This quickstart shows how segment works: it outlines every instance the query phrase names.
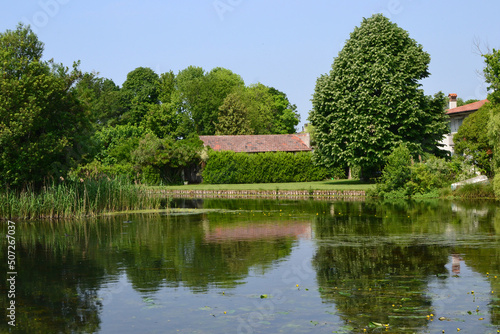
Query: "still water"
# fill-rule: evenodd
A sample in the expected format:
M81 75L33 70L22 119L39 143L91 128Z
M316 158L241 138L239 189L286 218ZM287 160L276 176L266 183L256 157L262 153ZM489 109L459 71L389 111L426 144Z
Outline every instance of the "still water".
M411 202L242 200L218 199L189 201L178 199L171 204L176 208L168 212L124 214L70 222L16 222L16 280L15 284L16 328L8 325L7 313L9 285L5 278L0 281L2 317L0 332L26 333L372 333L453 333L459 329L464 333L496 333L500 328L500 209L493 203L480 203L443 201ZM2 242L0 270L7 274L7 242ZM6 222L1 222L3 235L8 233Z

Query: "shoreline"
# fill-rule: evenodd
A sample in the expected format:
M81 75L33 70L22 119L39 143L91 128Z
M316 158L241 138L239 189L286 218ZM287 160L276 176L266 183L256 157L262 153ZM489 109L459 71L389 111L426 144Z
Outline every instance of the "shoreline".
M317 199L352 198L365 198L366 194L365 190L196 190L164 189L159 189L150 191L154 194L170 196L176 198L274 198L297 199L304 199L313 198Z

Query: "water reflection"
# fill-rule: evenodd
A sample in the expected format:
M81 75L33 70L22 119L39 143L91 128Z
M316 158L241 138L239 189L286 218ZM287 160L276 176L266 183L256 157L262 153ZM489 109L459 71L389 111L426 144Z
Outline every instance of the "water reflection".
M246 223L229 226L219 226L212 229L209 227L209 223L204 221L205 239L206 242L214 242L223 243L236 240L272 240L285 238L310 239L312 238L311 222L295 222L293 221L281 222L277 224L273 221L267 221L259 223L254 223L250 224Z
M431 299L426 292L429 277L447 273L445 266L448 261L449 250L437 244L425 244L425 234L415 232L415 223L408 214L397 209L364 207L358 203L347 203L330 210L331 216L317 217L316 224L318 249L314 259L314 265L318 274L318 281L323 299L328 302L335 303L346 323L358 329L367 325L367 319L378 324L388 324L397 328L426 328L428 322L427 315L434 313Z
M354 332L387 330L382 325L389 324L388 332L430 332L461 328L483 333L500 325L500 211L494 203L426 202L363 202L293 201L212 199L195 201L179 200L173 206L195 208L188 214L146 214L124 215L77 222L54 222L18 223L16 249L19 269L17 298L17 332L36 333L79 333L148 332L187 332L212 333L241 331L255 333ZM5 314L8 301L6 282L0 282L0 306ZM7 332L10 327L3 321L0 331ZM7 272L6 261L0 261L0 268ZM5 246L1 258L7 259Z

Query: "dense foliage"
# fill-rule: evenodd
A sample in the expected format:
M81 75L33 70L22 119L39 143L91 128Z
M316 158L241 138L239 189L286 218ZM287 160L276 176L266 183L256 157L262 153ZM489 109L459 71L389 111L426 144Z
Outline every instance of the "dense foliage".
M192 65L176 74L171 71L159 74L147 67L139 67L129 72L121 88L109 79L100 77L98 73L81 73L76 62L71 70L52 61L42 61L44 47L29 27L19 25L16 30L0 34L0 186L15 189L25 189L31 186L39 190L42 185L57 179L95 178L125 176L132 181L154 184L180 183L185 179L194 179L199 168L202 145L196 136L205 135L246 133L259 134L277 134L294 133L300 116L285 94L274 88L259 84L246 86L242 78L228 69L218 67L208 71Z
M72 86L81 75L75 63L72 71L51 61L42 61L42 55L44 46L30 28L19 25L16 30L0 33L0 187L22 187L30 183L39 185L48 177L57 178L65 174L68 169L76 165L84 153L81 143L85 142L84 137L88 128L88 120Z
M461 181L475 176L474 171L471 164L457 156L450 161L430 155L420 162L413 161L411 152L405 144L400 144L389 156L373 195L381 197L402 197L425 196L438 197L440 188L449 188L451 184L457 181Z
M92 179L70 180L58 180L43 186L41 192L35 192L29 188L20 191L0 192L0 219L6 219L71 218L75 217L92 216L105 212L146 209L158 209L162 203L161 199L148 193L146 189L138 187L125 178L117 178L112 180L107 178L101 178L97 180Z
M219 109L218 123L216 127L216 134L220 135L241 134L287 134L295 132L295 127L299 121L296 111L296 106L290 104L285 94L273 88L268 87L261 84L256 84L228 95Z
M444 113L445 99L441 92L433 97L426 97L418 81L429 76L428 67L431 58L416 41L410 38L408 33L379 13L364 21L351 34L349 39L334 61L330 73L318 78L313 99L313 109L310 115L310 120L316 131L317 150L315 152L319 162L328 167L345 165L360 166L365 177L382 168L388 155L401 143L406 143L411 152L418 155L427 152L439 154L438 144L447 130L447 124Z
M483 55L486 65L484 69L484 73L486 81L489 85L488 89L492 92L489 94L488 99L495 104L500 103L500 50L493 49L492 52Z
M493 148L494 157L493 158L492 168L494 171L495 175L493 184L496 197L500 197L500 50L493 49L491 53L483 55L486 65L484 71L486 81L490 86L488 87L491 92L488 96L490 103L489 107L490 113L490 120L488 124L488 133L489 143Z
M237 153L230 151L210 151L208 157L203 173L203 179L205 183L220 184L262 183L298 182L315 181L323 180L333 176L331 171L315 165L312 158L312 154L308 152L293 153L285 152L270 152L253 154L241 153Z
M477 167L478 171L486 175L491 176L493 171L492 166L493 151L488 136L486 129L490 120L491 104L487 103L477 111L467 117L459 128L457 133L453 136L454 148L455 153L462 156L466 159L469 159L473 165Z
M361 171L361 176L370 177L383 170L378 190L380 194L402 191L407 195L423 194L467 176L474 170L470 164L489 175L496 174L494 187L500 197L500 75L500 51L494 50L485 56L485 77L490 89L489 104L466 120L456 137L456 152L465 155L448 161L434 157L442 154L438 143L447 129L444 111L445 95L425 96L418 81L428 76L429 55L402 29L381 15L374 15L356 28L333 64L330 72L317 80L309 126L316 154L269 153L253 155L211 151L207 159L197 135L258 134L293 134L299 121L298 112L285 93L260 83L247 86L238 74L220 67L207 71L200 67L190 66L176 74L171 71L159 74L144 66L130 71L122 87L96 73L81 73L76 62L71 70L51 60L43 61L44 46L30 28L22 25L0 34L0 186L16 190L39 189L55 180L104 179L124 176L130 182L153 184L169 184L199 178L200 166L207 162L203 175L207 183L240 183L310 181L341 176L345 167ZM423 162L413 163L420 157L425 157Z
M297 108L289 102L285 94L273 88L260 84L246 87L240 76L224 68L216 68L208 72L199 67L190 66L175 75L172 71L157 75L152 69L140 67L130 72L121 90L105 79L87 73L77 85L77 92L92 119L95 131L90 140L91 154L73 174L78 177L89 176L93 177L126 175L129 179L148 184L177 184L185 180L193 181L198 179L202 143L196 139L197 135L232 134L265 134L294 133L298 120ZM103 101L111 102L107 108L102 107Z
M384 191L391 191L403 188L406 184L411 178L411 165L412 161L410 152L406 145L403 144L396 148L389 156L386 164L382 174L381 181L379 184L379 188Z
M201 152L203 148L203 142L196 137L192 137L184 140L176 141L170 138L161 139L151 134L147 134L139 143L137 149L132 152L132 157L138 167L138 171L142 176L142 181L147 184L167 184L180 183L184 180L196 180L197 176L187 176L188 173L197 173L201 162Z

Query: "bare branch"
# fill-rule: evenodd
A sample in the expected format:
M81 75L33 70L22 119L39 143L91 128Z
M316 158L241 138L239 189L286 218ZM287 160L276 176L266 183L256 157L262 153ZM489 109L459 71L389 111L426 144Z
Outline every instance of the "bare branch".
M473 41L472 44L473 44L472 48L472 52L480 56L483 56L492 52L490 46L488 45L490 44L486 42L484 46L484 52L483 49L482 44L483 44L480 38L476 36L475 36Z

